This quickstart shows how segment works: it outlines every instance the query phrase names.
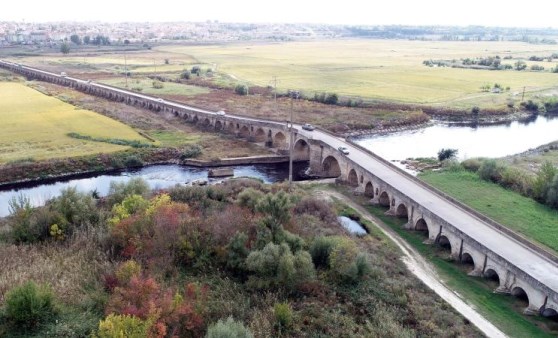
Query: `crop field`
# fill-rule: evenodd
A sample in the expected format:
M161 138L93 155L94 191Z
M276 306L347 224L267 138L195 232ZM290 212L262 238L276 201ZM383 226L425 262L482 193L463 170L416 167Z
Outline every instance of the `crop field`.
M511 60L502 60L503 64L512 64L518 60L527 60L531 55L548 56L557 51L553 46L538 45L516 42L449 42L381 40L331 40L325 41L273 43L236 44L201 46L165 46L157 47L158 52L166 52L172 55L182 54L232 76L242 82L264 86L271 85L273 77L277 76L279 89L298 89L311 94L317 91L334 92L343 95L413 103L444 104L460 107L474 104L491 106L504 105L508 98L519 98L524 86L528 96L558 89L558 75L548 72L557 62L534 62L526 61L527 65L538 64L545 66L545 72L517 71L513 70L501 71L462 69L445 67L426 67L421 62L431 59L453 59L496 56L512 56ZM479 90L482 85L496 83L510 88L510 92L501 94L483 93Z
M208 93L211 91L204 87L195 86L171 82L159 83L164 87L160 88L154 88L152 79L142 77L140 78L128 78L128 88L133 90L141 88L142 93L154 95L180 95L189 96ZM112 78L110 79L103 79L98 82L100 82L114 86L124 88L126 87L126 80L121 78Z
M0 82L0 118L2 122L0 130L0 163L32 158L38 160L43 159L68 157L107 152L112 152L125 149L129 147L100 142L93 142L71 138L66 135L72 132L94 137L111 138L149 142L130 127L109 118L87 110L80 109L57 99L43 94L20 83Z

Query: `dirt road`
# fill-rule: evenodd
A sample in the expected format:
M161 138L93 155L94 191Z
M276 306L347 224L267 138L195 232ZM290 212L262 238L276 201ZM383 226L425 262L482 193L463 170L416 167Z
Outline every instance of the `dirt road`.
M335 197L356 210L366 219L372 222L400 248L403 253L402 259L409 270L425 284L441 297L485 334L489 337L508 337L479 313L471 306L466 303L460 296L441 282L439 277L432 266L412 247L395 232L380 220L373 216L361 206L351 200L347 197L339 193L328 190L320 190L319 193L326 197Z

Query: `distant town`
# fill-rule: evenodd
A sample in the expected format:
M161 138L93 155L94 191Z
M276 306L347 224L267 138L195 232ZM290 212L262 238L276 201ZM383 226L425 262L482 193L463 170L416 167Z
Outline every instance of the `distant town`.
M512 28L475 26L459 27L433 26L365 26L314 24L267 24L223 23L216 21L204 22L131 23L77 22L53 22L43 23L21 22L0 22L0 46L31 45L52 47L64 42L87 45L145 43L154 43L178 41L199 42L224 42L254 40L271 41L283 41L307 39L323 39L353 37L388 39L409 39L455 41L521 41L540 44L556 44L558 39L558 29Z

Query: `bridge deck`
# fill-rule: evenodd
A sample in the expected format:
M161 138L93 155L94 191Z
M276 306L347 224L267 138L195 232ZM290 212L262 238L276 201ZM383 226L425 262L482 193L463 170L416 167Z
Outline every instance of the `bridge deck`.
M523 244L503 233L454 204L431 191L401 173L356 147L336 137L317 130L310 133L301 130L300 134L314 139L318 139L331 146L335 149L340 146L346 146L350 152L347 157L396 189L446 221L492 251L551 289L558 292L558 265L541 255L529 249Z

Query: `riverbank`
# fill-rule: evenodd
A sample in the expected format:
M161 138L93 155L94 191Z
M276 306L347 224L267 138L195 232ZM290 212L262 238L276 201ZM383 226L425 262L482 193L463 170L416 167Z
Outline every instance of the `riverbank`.
M65 180L88 177L118 172L128 169L137 169L154 165L173 164L197 167L210 167L244 165L263 164L276 164L288 162L288 157L277 155L265 155L217 159L211 160L181 159L182 152L178 149L168 148L161 149L133 150L110 154L104 154L64 159L55 159L44 161L23 161L0 166L0 189L5 190L28 184L43 184L55 182L59 180Z

